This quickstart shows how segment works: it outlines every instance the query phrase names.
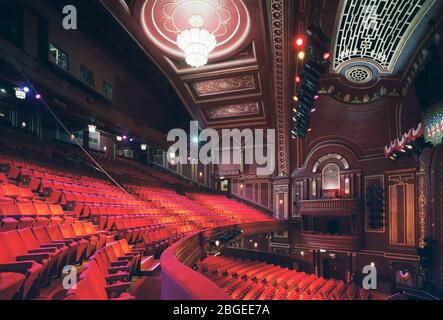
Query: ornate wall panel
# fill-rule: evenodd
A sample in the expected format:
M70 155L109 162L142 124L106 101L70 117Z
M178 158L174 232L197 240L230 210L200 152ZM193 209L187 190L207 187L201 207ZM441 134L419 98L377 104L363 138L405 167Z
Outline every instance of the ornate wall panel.
M288 70L287 66L288 58L288 26L289 10L288 6L289 2L284 0L269 0L270 6L269 5L270 14L270 30L273 70L274 92L274 101L276 112L277 134L277 148L276 146L278 176L286 176L290 174L289 169L289 158L288 149L289 151L288 137L289 129L287 104L288 98L288 87L287 83L288 77Z
M388 177L389 191L389 219L390 241L390 245L409 246L415 246L415 195L415 182L414 173L409 174L393 175Z

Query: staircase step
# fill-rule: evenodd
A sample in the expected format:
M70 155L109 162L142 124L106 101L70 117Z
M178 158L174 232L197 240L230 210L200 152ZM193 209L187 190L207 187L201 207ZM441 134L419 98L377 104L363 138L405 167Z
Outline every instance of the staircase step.
M149 268L151 264L152 264L154 260L154 256L150 255L152 256L148 256L142 257L141 264L141 269L143 270Z
M149 264L145 264L145 266L141 268L141 274L144 276L152 276L156 275L160 272L161 268L160 262L157 260L149 260L152 262Z

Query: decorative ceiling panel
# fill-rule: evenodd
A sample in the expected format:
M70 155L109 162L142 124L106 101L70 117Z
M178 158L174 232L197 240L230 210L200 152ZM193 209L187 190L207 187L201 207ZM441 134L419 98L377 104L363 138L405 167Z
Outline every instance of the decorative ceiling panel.
M381 73L393 73L400 55L409 38L422 19L437 0L342 0L339 15L336 37L334 71L339 72L351 62L368 62L374 64Z
M250 33L251 25L251 21L248 9L242 0L152 0L145 1L141 11L141 22L144 30L148 38L159 48L168 55L176 58L183 59L184 55L177 45L177 36L183 31L190 28L192 24L192 19L199 18L200 28L208 31L214 35L217 43L215 49L209 54L209 60L222 58L230 55L246 43Z
M194 83L193 85L195 89L199 96L205 96L217 94L230 93L244 91L249 90L253 90L257 87L253 75L243 75L245 76L231 77L222 79L218 79L202 81Z
M238 104L212 108L208 109L207 112L210 119L216 119L233 117L244 116L259 115L260 111L259 104L256 102L254 103Z

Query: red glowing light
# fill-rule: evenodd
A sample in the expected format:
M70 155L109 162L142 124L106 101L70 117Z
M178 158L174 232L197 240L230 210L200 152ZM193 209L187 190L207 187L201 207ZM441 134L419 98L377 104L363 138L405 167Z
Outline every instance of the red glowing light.
M325 52L327 53L324 53L323 58L325 60L329 60L331 56L329 52Z
M306 131L311 132L312 130L312 128L310 128Z
M300 37L298 38L297 38L295 42L296 46L300 47L304 45L304 39Z
M295 79L296 83L300 83L301 82L301 78L298 76L297 75Z

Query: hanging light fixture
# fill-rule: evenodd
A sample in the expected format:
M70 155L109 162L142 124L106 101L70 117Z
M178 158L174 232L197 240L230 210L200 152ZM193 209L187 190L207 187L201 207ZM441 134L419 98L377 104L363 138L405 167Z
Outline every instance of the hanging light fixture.
M214 49L216 45L216 40L214 35L208 31L201 28L204 23L203 17L199 15L194 15L189 18L190 29L183 30L177 37L177 45L185 54L185 58L188 65L192 67L200 67L207 64L209 55Z

